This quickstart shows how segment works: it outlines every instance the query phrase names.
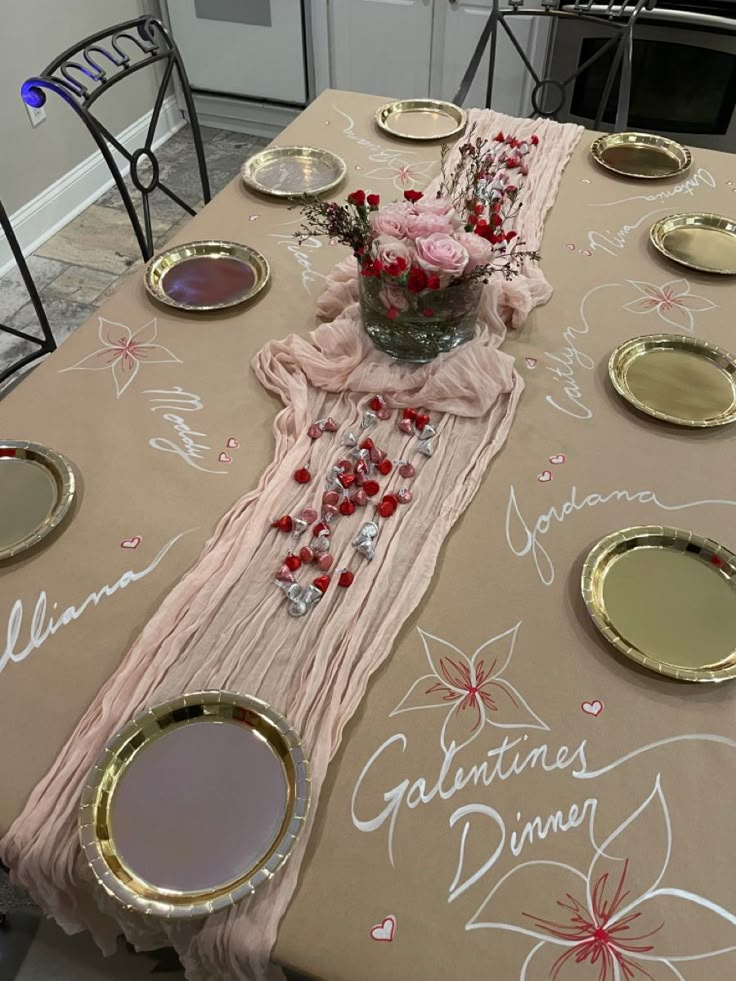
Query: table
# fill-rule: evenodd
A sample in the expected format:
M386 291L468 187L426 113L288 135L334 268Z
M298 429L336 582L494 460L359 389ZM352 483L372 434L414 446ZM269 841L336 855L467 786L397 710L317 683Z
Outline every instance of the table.
M736 971L734 952L669 965L650 957L688 957L733 946L733 925L722 914L734 897L726 857L731 850L734 715L728 686L687 686L646 674L614 655L589 622L578 588L582 558L600 536L627 525L661 523L685 527L735 546L736 516L728 431L682 432L636 416L613 395L605 375L608 352L631 335L674 330L735 349L729 312L734 282L668 266L647 244L648 226L660 215L682 210L735 211L736 165L728 155L698 150L687 178L643 185L595 170L585 135L566 170L543 237L543 268L556 293L506 345L528 383L509 440L447 544L430 590L375 679L332 765L297 892L283 924L275 954L284 963L326 980L474 976L549 977L568 948L554 944L574 913L554 904L578 883L577 901L585 901L586 877L610 901L615 877L639 904L625 938L657 931L625 955L656 978L725 981ZM254 485L271 457L270 422L277 406L249 374L249 358L271 337L309 330L324 277L344 251L321 240L297 246L291 236L300 219L282 204L252 196L235 181L179 234L178 241L212 237L247 241L267 255L274 275L266 293L249 308L197 318L153 309L138 278L100 307L104 339L107 321L136 330L156 319L142 340L164 346L120 394L111 371L68 370L102 346L95 317L1 404L3 433L50 444L76 462L82 486L73 518L49 547L3 569L1 605L9 642L0 662L0 708L7 751L0 762L0 833L5 831L99 687L231 504ZM438 149L391 141L372 126L375 97L327 91L279 137L279 144L308 143L334 150L349 162L348 190L361 186L389 199L408 186L423 186L436 172ZM443 708L423 710L434 664L452 671L478 649L507 722L479 726L454 758L442 750ZM599 978L594 945L572 972L576 978ZM602 885L604 857L590 858L606 839L618 860Z

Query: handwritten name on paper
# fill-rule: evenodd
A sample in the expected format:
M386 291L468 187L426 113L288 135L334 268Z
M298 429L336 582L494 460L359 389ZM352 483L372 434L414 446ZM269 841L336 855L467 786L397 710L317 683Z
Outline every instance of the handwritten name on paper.
M664 511L678 511L705 505L719 505L736 506L736 500L714 499L705 499L677 504L670 504L663 501L652 490L636 490L618 489L601 493L597 492L589 493L579 500L577 487L573 485L568 498L559 506L553 506L528 522L522 514L517 501L515 487L510 485L505 522L506 543L513 554L520 558L531 556L540 579L545 586L551 585L555 578L555 567L550 554L539 539L548 533L555 522L561 525L570 517L583 510L615 502L650 504Z
M588 243L591 251L601 250L610 255L615 256L625 249L631 233L639 229L643 223L657 214L668 211L668 208L657 208L644 215L633 224L625 224L615 231L608 229L604 232L593 230L588 232Z
M302 284L307 293L312 294L311 286L316 283L321 291L327 279L327 275L315 270L312 265L312 258L309 253L321 248L323 243L317 238L312 236L298 243L293 234L271 233L271 237L277 239L278 246L286 246L287 250L295 259L301 270L301 278ZM289 224L296 224L299 222L290 222Z
M588 302L598 291L622 285L617 283L607 283L595 287L587 292L579 304L580 324L566 328L562 334L564 344L557 350L544 352L545 359L550 363L544 366L563 390L560 396L546 395L546 402L558 411L574 418L586 420L592 418L593 410L584 402L582 385L577 375L577 370L592 371L595 365L594 360L582 350L579 339L590 333L590 326L586 310Z
M186 532L182 532L165 544L150 563L139 571L127 570L111 585L106 584L91 592L77 605L69 605L57 618L48 614L48 602L46 592L42 590L39 594L29 623L26 629L24 605L20 598L15 601L8 616L5 651L0 658L0 673L10 664L23 662L34 650L38 650L63 627L77 620L91 607L97 607L103 599L112 597L117 592L145 578L152 573ZM18 649L24 631L24 647Z
M672 198L682 194L692 196L695 190L702 186L712 189L716 188L717 182L711 173L702 167L691 176L684 181L671 188L649 194L636 195L611 202L590 203L595 207L605 207L616 206L636 200L663 203Z
M173 428L176 440L159 437L149 438L149 445L156 450L175 454L182 458L188 465L203 472L214 474L225 474L228 470L215 470L202 466L198 461L203 459L205 451L211 450L210 445L196 440L209 438L206 433L192 429L181 414L201 411L204 407L200 397L194 393L187 392L179 386L164 390L146 390L144 394L154 396L150 400L153 404L149 410L153 413L162 412L161 418Z

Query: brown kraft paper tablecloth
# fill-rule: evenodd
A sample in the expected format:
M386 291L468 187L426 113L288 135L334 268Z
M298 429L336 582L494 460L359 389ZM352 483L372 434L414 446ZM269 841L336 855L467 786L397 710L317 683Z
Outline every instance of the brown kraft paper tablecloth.
M593 168L584 136L565 173L544 233L543 268L556 294L504 348L516 356L527 385L507 447L445 547L434 583L369 692L328 775L299 890L285 919L276 955L322 979L416 977L729 979L736 973L730 820L733 809L734 714L729 686L687 686L645 674L612 653L588 621L578 587L581 560L598 537L629 524L656 523L685 527L735 547L736 503L729 431L682 432L636 416L613 395L605 374L609 351L631 335L668 331L692 334L731 349L733 282L670 266L647 245L648 226L661 215L686 210L734 213L736 167L727 155L698 150L688 178L650 185L620 180ZM0 831L5 831L90 700L231 503L255 483L271 457L270 425L276 406L249 374L248 361L269 337L310 329L323 278L343 252L325 242L292 243L297 214L248 194L235 182L178 237L242 239L262 250L273 266L268 294L243 311L197 319L153 309L136 277L100 309L102 317L135 330L157 317L155 339L179 360L146 365L118 398L112 371L65 371L102 345L94 318L2 403L3 435L42 441L71 456L81 474L82 490L73 520L48 548L4 568L0 597L9 635L0 673L4 745L0 769ZM349 162L349 186L380 192L384 200L432 177L439 150L387 140L372 125L375 98L327 91L278 139L333 148ZM445 691L463 689L475 651L476 687L487 697L468 699L469 720L449 716ZM468 743L453 755L444 751L451 739Z

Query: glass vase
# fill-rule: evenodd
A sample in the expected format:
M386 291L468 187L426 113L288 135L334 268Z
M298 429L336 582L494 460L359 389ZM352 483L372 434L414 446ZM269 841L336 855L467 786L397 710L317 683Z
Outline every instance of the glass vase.
M450 351L474 338L483 282L477 279L417 294L401 286L391 286L379 278L359 276L361 309L364 328L376 347L398 360L419 363L428 363L440 354Z

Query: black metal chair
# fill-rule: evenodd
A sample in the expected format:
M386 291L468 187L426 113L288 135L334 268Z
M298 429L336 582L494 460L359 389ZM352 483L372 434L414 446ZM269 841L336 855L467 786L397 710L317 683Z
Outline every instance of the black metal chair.
M0 386L13 374L33 361L55 350L56 344L48 322L42 302L10 221L0 200L0 225L6 237L35 311L42 334L38 337L21 330L0 323L0 331L28 342L36 348L4 369L0 368Z
M176 68L188 112L205 204L211 199L210 189L200 129L188 79L178 48L160 21L145 15L96 33L63 52L38 75L24 82L21 91L23 100L32 107L44 106L47 89L59 95L77 114L93 138L111 172L128 214L144 260L153 256L154 246L149 195L157 188L191 215L197 212L160 180L160 165L151 147L169 83ZM131 153L92 112L93 106L102 95L125 78L160 62L164 67L144 145ZM129 163L131 182L141 194L143 218L142 224L113 151L117 151ZM143 161L150 167L150 175L142 176L139 169Z
M486 107L491 108L497 42L500 29L508 37L534 82L531 98L534 114L544 118L555 118L564 104L567 89L595 63L612 51L614 55L595 120L595 128L600 130L603 113L608 102L617 73L622 70L615 126L616 131L626 130L630 102L634 28L641 12L655 8L657 0L607 0L597 3L593 0L577 0L567 3L562 0L541 0L541 6L526 7L526 0L508 0L509 5L501 8L501 0L493 0L493 7L461 83L453 101L461 106L476 74L486 48L490 42L490 58L486 97ZM603 26L611 31L611 37L569 77L561 81L540 76L508 23L512 17L551 17L557 19L576 18ZM558 99L551 100L555 92Z

